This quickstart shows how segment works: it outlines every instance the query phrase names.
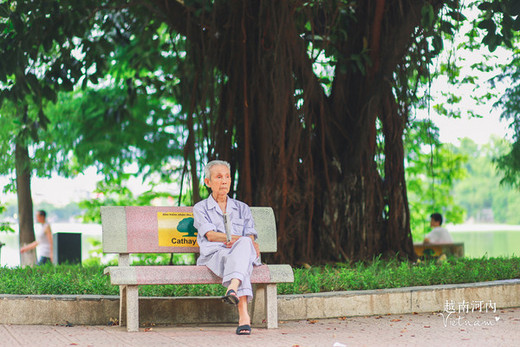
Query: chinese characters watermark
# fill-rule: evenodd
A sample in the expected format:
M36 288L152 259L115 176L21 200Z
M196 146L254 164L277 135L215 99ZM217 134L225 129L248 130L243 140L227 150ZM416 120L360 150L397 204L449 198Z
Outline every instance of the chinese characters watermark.
M477 300L457 302L457 303L453 300L446 300L444 307L444 311L440 314L443 318L443 323L445 327L450 326L456 327L459 326L491 326L496 325L501 318L495 315L492 319L482 319L480 315L477 319L473 319L466 315L473 313L489 313L496 314L496 303L491 301Z

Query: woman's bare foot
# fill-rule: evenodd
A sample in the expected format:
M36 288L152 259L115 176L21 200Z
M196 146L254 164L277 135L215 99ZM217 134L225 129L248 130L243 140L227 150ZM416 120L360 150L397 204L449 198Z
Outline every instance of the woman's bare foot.
M238 288L240 284L240 280L236 279L231 279L230 284L227 289L226 292L225 296L222 297L222 301L233 305L237 305L239 302L239 298L237 294Z
M248 302L247 301L247 296L243 296L239 298L238 308L239 318L239 328L237 328L237 332L235 332L239 335L249 335L251 332L251 322L247 307Z
M240 284L240 280L235 278L233 278L233 280L232 278L228 287L227 286L227 291L232 290L234 290L236 292L238 291L238 287Z

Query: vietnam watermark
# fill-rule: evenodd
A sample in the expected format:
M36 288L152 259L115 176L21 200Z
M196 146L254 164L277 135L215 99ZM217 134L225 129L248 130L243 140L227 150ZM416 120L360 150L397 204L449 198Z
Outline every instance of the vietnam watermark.
M460 327L464 326L483 327L494 326L499 322L500 317L496 315L496 302L491 301L477 300L456 302L453 300L446 300L444 306L444 310L440 315L442 315L444 327ZM486 313L489 314L485 318L483 317ZM477 313L478 317L474 317Z

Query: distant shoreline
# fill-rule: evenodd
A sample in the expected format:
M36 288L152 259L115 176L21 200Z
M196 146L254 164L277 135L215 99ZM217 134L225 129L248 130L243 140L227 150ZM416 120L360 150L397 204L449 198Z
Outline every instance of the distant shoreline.
M501 231L520 231L520 225L499 224L485 223L467 223L463 224L446 224L445 227L451 232L480 232Z

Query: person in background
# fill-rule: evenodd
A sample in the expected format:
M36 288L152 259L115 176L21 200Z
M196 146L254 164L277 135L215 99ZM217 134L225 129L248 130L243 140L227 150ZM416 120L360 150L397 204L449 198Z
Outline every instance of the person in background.
M41 224L41 228L36 234L36 240L25 246L20 249L20 252L23 253L36 248L38 259L37 264L40 265L53 262L53 239L50 224L46 220L46 212L43 210L39 210L36 215L37 222Z
M425 236L424 243L453 243L453 240L450 234L446 228L442 227L443 219L442 215L439 213L434 213L429 217L431 218L430 223L431 228L432 226L432 231Z

